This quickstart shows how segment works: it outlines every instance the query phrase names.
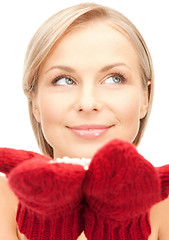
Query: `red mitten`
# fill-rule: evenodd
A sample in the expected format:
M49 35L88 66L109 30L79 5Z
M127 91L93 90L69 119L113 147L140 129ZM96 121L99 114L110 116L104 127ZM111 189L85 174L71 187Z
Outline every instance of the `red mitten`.
M83 213L83 202L82 182L84 178L85 172L84 168L82 166L78 165L62 163L58 163L36 153L31 160L25 161L19 164L14 168L11 171L8 175L8 181L11 188L19 200L17 215L17 221L20 232L24 234L29 240L53 240L57 239L62 240L75 240L81 233L83 229L83 220L81 216ZM8 165L10 165L9 160L8 158Z
M25 161L28 160L32 159L36 157L41 159L43 158L44 160L47 159L45 156L40 155L40 154L29 151L19 150L7 148L0 148L0 172L4 172L7 176L9 172L16 166L20 163Z
M86 205L84 214L85 222L85 234L88 240L98 239L99 240L130 240L137 240L135 239L147 240L151 230L149 220L150 208L156 203L167 197L169 192L169 166L161 168L155 168L138 153L132 144L118 140L114 140L98 151L94 157L86 174L84 185L84 190L86 197Z

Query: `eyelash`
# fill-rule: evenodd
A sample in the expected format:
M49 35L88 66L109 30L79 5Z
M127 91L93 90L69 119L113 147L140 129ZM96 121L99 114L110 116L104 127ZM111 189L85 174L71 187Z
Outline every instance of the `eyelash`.
M52 80L52 84L55 85L57 82L58 81L62 79L62 78L66 78L72 80L74 82L76 81L71 77L67 75L60 75L58 76Z
M118 84L122 84L127 82L127 78L125 73L119 72L117 73L113 73L109 75L109 76L105 78L103 82L112 77L116 77L120 79L121 82Z
M107 76L102 82L103 83L108 79L112 77L116 77L120 79L121 81L122 82L118 84L122 84L127 82L127 78L125 73L121 73L119 72L117 73L113 73ZM72 80L76 85L76 81L71 77L67 75L60 75L56 77L52 80L52 84L55 85L56 85L57 81L61 80L62 78L66 78Z

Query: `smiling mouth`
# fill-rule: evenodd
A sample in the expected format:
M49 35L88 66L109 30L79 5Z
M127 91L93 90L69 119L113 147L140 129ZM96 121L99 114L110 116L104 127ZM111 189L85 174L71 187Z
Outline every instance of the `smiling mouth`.
M79 137L86 139L92 139L97 138L105 134L110 128L114 126L114 125L109 126L101 125L78 125L80 126L68 127L67 127L73 134Z

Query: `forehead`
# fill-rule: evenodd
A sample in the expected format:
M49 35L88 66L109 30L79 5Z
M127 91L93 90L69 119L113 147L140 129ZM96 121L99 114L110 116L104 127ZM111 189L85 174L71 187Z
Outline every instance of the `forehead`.
M119 31L106 23L98 21L94 21L85 25L81 28L80 27L73 30L67 34L55 44L47 58L44 65L52 64L52 62L62 63L72 65L87 65L91 67L97 65L98 66L104 64L106 60L109 63L119 62L126 62L134 68L138 67L138 59L136 51L132 43Z

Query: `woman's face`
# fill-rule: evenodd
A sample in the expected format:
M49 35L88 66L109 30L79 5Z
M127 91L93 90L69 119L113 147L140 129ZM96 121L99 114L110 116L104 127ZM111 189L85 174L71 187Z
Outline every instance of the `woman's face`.
M120 32L101 22L95 22L88 24L84 29L76 29L67 35L55 45L52 51L41 67L38 84L38 89L36 95L33 100L33 111L37 121L41 123L43 133L47 141L54 150L54 158L66 156L73 157L92 157L97 150L106 143L111 140L117 138L131 142L135 139L139 129L140 119L144 117L147 111L148 105L148 98L146 90L144 90L140 77L139 67L136 52L132 45Z

